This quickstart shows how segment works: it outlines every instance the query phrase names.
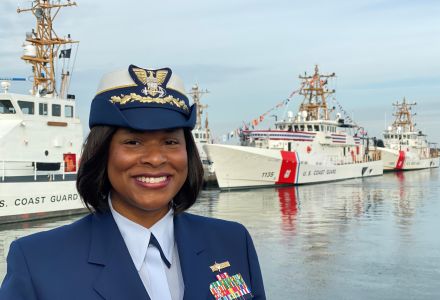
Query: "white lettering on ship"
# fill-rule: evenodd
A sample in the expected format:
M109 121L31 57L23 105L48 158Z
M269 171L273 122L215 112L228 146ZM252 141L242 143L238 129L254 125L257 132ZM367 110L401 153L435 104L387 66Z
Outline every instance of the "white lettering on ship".
M12 204L16 206L23 206L42 205L50 201L50 202L55 203L71 201L75 201L79 200L79 195L75 193L71 193L73 194L64 194L48 196L36 196L17 198L13 200L11 199L10 205L11 204ZM0 199L0 208L6 207L8 206L6 200L2 199Z

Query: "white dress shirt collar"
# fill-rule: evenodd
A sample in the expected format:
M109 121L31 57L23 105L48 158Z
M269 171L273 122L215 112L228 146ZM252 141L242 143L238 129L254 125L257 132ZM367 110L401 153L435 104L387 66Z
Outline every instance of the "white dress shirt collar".
M114 219L118 227L134 263L135 267L139 271L145 258L147 251L151 234L152 232L160 244L165 256L169 262L173 263L174 233L174 228L173 217L174 213L173 209L170 209L167 214L149 229L142 226L130 220L119 213L113 208L111 199L109 193L108 200L109 206Z

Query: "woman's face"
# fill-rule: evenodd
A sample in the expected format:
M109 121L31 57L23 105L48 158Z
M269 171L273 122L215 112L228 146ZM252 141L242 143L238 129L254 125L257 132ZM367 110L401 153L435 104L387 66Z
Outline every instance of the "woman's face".
M111 192L112 206L120 213L126 217L146 227L150 227L165 215L168 211L170 202L180 189L186 180L188 171L186 144L183 129L152 131L134 131L127 129L121 128L116 131L111 140L107 168L108 176L112 187Z

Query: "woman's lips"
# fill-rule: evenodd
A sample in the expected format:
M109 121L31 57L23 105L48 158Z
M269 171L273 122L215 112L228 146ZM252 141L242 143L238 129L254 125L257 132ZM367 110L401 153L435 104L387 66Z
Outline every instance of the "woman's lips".
M171 177L170 175L158 175L154 176L152 175L145 176L147 175L143 175L141 176L135 176L134 178L136 182L137 183L145 187L153 187L158 188L166 186L169 182Z

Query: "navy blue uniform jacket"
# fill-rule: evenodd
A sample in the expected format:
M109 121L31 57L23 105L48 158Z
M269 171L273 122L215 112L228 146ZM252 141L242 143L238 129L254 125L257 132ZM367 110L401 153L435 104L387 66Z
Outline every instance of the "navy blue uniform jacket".
M7 261L7 273L0 290L0 300L68 300L121 299L125 300L150 299L136 270L127 248L111 213L91 214L69 225L45 232L34 234L14 241L11 245ZM209 284L217 280L210 268L215 263L229 261L231 266L222 270L231 276L240 273L253 294L255 300L266 299L258 259L250 236L245 227L237 223L183 213L174 217L175 237L178 248L185 288L184 300L199 300L215 299L209 289Z

